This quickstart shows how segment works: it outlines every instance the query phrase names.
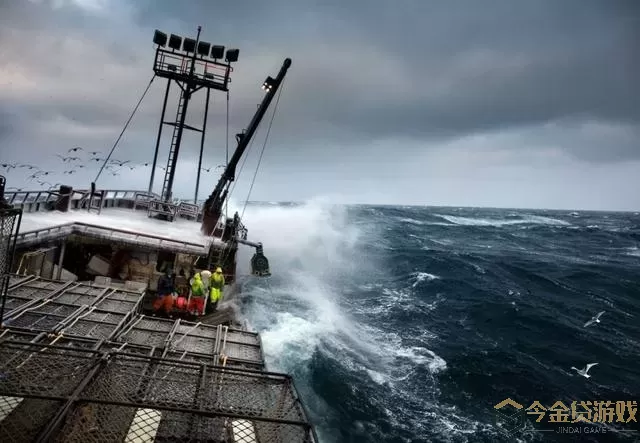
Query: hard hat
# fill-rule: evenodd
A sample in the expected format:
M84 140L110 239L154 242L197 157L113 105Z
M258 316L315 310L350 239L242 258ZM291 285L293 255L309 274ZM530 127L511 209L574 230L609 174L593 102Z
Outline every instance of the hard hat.
M215 271L217 273L222 273L222 269L219 267L217 267Z
M207 279L209 279L211 276L211 272L207 270L205 270L201 272L201 274L202 278Z

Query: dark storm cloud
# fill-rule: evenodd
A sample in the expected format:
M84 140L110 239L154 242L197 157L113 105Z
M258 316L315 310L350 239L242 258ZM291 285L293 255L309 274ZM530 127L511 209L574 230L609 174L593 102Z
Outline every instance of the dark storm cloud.
M303 151L307 143L323 141L341 145L366 145L377 140L412 139L414 149L475 134L524 129L537 144L552 143L589 162L640 157L634 141L640 121L639 2L629 1L447 1L291 1L287 0L218 2L199 0L184 3L172 0L119 1L108 3L113 15L108 20L79 6L84 2L6 1L0 7L0 49L18 68L11 78L12 85L0 93L4 112L13 116L12 132L37 132L39 127L61 119L83 127L88 134L94 127L104 132L105 147L115 138L151 74L152 47L150 41L153 28L185 34L194 34L196 25L202 24L205 39L240 49L240 58L232 87L231 133L245 127L261 97L258 86L265 76L276 74L284 57L293 57L273 135L278 141L277 151ZM163 88L156 84L135 119L136 127L154 136ZM211 112L210 129L222 131L225 112L218 101ZM202 103L192 103L193 125L201 121ZM25 50L20 42L31 31L38 43ZM596 128L585 137L580 125ZM57 2L66 7L51 8ZM32 84L21 85L26 77Z
M640 50L640 7L633 1L559 1L515 2L509 0L436 2L420 1L380 2L361 1L297 2L235 2L224 6L203 0L190 3L190 9L170 1L148 2L137 9L137 18L141 24L169 23L168 19L180 18L185 23L201 23L232 41L247 42L249 54L259 50L293 56L294 62L288 85L287 128L314 127L329 138L370 139L401 137L427 139L534 126L554 121L575 120L638 124L640 120L639 54ZM627 155L640 155L640 151L631 147ZM584 158L594 158L585 145Z

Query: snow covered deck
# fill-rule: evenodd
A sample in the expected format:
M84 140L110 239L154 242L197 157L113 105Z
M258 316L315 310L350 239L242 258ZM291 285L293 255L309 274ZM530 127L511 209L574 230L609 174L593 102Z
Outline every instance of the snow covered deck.
M104 208L100 214L83 210L72 210L68 212L48 211L27 212L23 214L22 222L17 241L18 246L26 246L76 234L150 247L157 247L161 249L169 249L192 254L206 254L211 244L222 246L222 241L205 236L200 232L200 223L179 218L172 222L164 221L148 217L146 211L118 208Z

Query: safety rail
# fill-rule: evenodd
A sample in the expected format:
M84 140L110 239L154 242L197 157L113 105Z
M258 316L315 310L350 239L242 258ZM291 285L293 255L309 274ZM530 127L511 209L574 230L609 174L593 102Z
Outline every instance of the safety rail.
M127 189L106 189L94 191L93 196L101 195L96 199L101 208L127 208L136 210L141 209L148 209L150 201L161 199L158 194L151 192ZM8 202L16 207L22 207L24 212L34 212L42 210L51 210L53 204L57 201L60 196L59 191L47 190L37 190L33 191L13 191L5 192L5 197ZM70 196L70 200L69 209L87 209L89 202L92 201L92 191L84 189L74 189ZM197 217L201 216L201 208L197 205L193 205L198 207Z
M230 75L233 70L232 66L196 58L194 66L194 70L192 79L199 85L219 90L226 91L231 79ZM191 57L171 52L160 48L156 53L154 64L154 72L161 77L168 77L187 80L189 77L192 62Z
M172 222L177 214L177 205L169 203L164 202L158 199L154 199L149 201L148 210L148 216L151 217L157 215L163 215L167 217Z
M8 203L17 206L21 206L53 202L57 200L60 192L48 190L40 190L38 191L11 191L5 192L5 197Z
M182 216L183 218L187 218L197 220L200 212L200 207L197 205L185 202L179 202L177 209L177 216Z
M144 209L148 209L151 201L160 197L154 193L142 192L136 192L134 195L134 205L133 209L136 210L139 208Z

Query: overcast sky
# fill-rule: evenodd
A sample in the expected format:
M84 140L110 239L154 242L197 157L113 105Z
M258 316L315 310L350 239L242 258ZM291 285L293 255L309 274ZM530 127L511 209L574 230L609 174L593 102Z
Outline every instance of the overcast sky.
M342 202L361 203L638 210L640 199L640 2L609 0L485 0L481 1L389 0L288 0L215 2L210 0L0 0L0 162L26 162L54 172L44 179L86 188L97 172L97 161L71 176L63 173L69 168L56 156L73 147L108 152L153 73L153 29L195 37L196 25L202 25L202 40L240 49L230 91L230 147L236 147L232 135L246 127L263 95L260 86L267 75L275 76L287 56L293 59L250 200L302 200L330 195ZM139 164L152 160L165 80L156 79L113 157ZM204 166L211 167L225 162L225 94L216 92L210 108ZM183 139L174 193L192 199L200 135L188 132ZM119 175L102 174L98 187L147 188L150 167L122 168ZM255 139L233 197L245 200L265 136L269 113ZM24 180L30 173L26 167L5 172L11 187L33 188L41 185ZM188 123L202 125L205 93L197 94L190 107ZM200 196L205 199L218 180L220 171L204 173ZM165 127L159 165L165 166L172 128ZM172 96L166 118L174 116L177 97ZM160 190L163 171L156 173L156 191Z

